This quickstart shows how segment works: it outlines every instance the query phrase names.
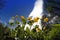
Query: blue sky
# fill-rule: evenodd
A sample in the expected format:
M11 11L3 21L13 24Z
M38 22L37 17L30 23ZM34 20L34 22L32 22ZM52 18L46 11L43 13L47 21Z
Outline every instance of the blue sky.
M27 17L32 10L34 6L34 2L37 0L6 0L5 6L1 9L0 10L0 15L1 19L0 20L4 21L8 21L11 17L17 15L22 16L22 15L26 17Z
M17 15L21 16L28 17L28 16L32 10L34 6L34 2L37 0L4 0L7 2L3 5L6 5L1 9L0 10L0 20L4 21L2 22L7 22L11 17ZM55 9L57 10L54 9L55 12L59 14L60 12L60 10ZM60 2L60 0L56 1L58 0L54 0L57 2ZM60 8L59 4L58 7ZM43 0L46 1L48 0ZM48 2L47 3L48 5ZM55 7L55 4L54 5Z

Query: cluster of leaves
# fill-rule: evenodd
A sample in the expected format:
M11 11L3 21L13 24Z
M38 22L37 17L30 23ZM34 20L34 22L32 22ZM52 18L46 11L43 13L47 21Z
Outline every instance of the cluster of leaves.
M60 24L51 24L51 25L49 25L51 27L47 28L48 26L47 27L43 27L42 30L40 30L39 25L35 25L35 28L34 28L31 30L27 27L26 30L24 30L25 24L28 23L30 26L31 27L31 25L33 25L33 23L37 22L39 18L38 17L33 20L31 18L27 18L27 21L26 21L26 18L23 17L22 15L20 18L21 18L21 21L22 21L22 26L21 25L19 25L19 21L17 20L18 16L16 15L16 19L15 22L10 22L9 25L11 25L11 26L6 26L6 27L3 26L3 24L0 23L0 38L1 40L60 40ZM14 26L15 25L16 26L15 29L13 29L12 30L9 27ZM48 22L48 18L44 18L44 22ZM12 17L12 20L14 20L15 19L15 17ZM17 26L16 25L17 25Z

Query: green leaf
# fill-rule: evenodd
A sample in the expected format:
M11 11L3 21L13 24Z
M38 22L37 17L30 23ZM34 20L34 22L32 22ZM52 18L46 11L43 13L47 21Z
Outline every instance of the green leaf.
M15 24L11 22L10 23L9 21L9 25L12 26Z
M19 24L19 21L14 22L17 24Z

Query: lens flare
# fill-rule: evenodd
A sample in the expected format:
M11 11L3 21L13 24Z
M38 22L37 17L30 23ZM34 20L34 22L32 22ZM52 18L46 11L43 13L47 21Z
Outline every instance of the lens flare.
M31 29L33 29L33 26L38 25L39 25L39 27L42 31L41 21L43 14L43 0L36 0L35 5L34 3L34 7L32 11L29 16L30 17L32 17L32 21L35 17L39 17L40 19L39 18L38 22L34 23Z

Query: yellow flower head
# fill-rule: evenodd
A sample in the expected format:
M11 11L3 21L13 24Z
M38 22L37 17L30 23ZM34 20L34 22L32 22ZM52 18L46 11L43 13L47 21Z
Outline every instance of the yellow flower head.
M36 16L37 20L41 19L38 17L37 17Z
M18 18L18 15L14 16L17 18Z
M35 31L40 32L40 29L38 28L35 29L37 30Z
M48 22L48 18L44 18L44 22Z
M13 15L12 17L13 21L15 17Z
M30 17L28 17L27 20L32 20L32 18Z
M34 17L34 22L38 22L39 18L40 17L36 17L35 19Z
M24 16L19 17L22 19L25 19Z

